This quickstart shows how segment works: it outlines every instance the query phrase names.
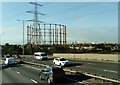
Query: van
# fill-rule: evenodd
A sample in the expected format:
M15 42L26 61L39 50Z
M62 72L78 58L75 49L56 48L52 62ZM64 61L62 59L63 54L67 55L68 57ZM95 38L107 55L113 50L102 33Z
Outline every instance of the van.
M34 54L34 58L40 60L47 59L48 57L46 53L44 52L35 52Z

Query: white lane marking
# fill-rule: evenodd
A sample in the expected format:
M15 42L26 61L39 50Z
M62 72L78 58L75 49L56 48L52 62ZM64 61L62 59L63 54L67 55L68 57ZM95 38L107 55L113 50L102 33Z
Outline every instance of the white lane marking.
M107 72L118 73L117 71L109 70L105 70L107 69L103 70Z
M10 66L9 69L11 69Z
M89 84L86 84L90 82L84 81L80 82L80 81L68 78L66 78L72 81L74 81L78 83L87 85Z
M80 66L74 66L77 67L82 67Z
M31 80L32 82L37 83L38 83L38 82L32 79Z
M94 63L93 63L88 63L86 64L95 65Z
M72 81L79 82L77 83L83 84L83 82L80 82L80 81L68 78L66 78Z
M73 79L67 78L68 79L76 82L80 82L78 81Z
M40 71L40 69L33 67L26 65L25 66L27 67Z
M21 73L17 71L17 74L19 74Z
M83 82L79 82L77 83L83 84Z

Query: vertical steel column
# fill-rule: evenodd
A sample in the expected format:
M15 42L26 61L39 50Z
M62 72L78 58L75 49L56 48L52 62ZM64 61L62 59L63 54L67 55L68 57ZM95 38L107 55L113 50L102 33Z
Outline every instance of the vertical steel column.
M66 25L65 28L65 45L67 43L66 40Z
M50 46L51 44L51 25L50 23L50 28L49 32L50 34L49 33L50 41Z
M57 44L57 27L56 29L57 24L55 24L55 44Z
M64 44L64 25L62 25L62 44Z
M30 38L30 43L32 43L32 26L30 24L30 35L29 40Z
M59 31L60 37L60 44L62 44L61 41L62 40L61 35L61 25L59 25L60 29L60 33Z
M62 32L63 36L63 45L64 43L64 38L65 40L64 31L65 33L64 29L64 25L62 25L63 33Z
M27 43L29 43L29 24L27 27Z
M58 33L59 35L58 30L57 28L56 30L57 36L56 34L57 43L58 45L58 35L59 37Z
M46 43L46 32L45 25L47 24L44 24L44 46Z
M38 35L37 34L38 37L38 44L40 45L41 44L40 41L41 41L40 38L40 24L38 24L39 29L37 30L38 32L37 31Z
M33 44L35 42L34 37L35 35L34 30L35 32L34 27L33 25L32 30L32 42Z
M53 29L53 45L54 43L54 27Z

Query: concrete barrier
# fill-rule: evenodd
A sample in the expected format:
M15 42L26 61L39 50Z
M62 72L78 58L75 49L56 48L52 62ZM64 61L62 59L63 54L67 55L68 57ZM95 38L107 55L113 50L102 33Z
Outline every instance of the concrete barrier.
M82 54L77 54L63 53L55 53L54 52L53 57L63 57L69 59L75 59L79 60L77 59L84 60L90 60L94 61L92 60L97 61L104 61L117 62L119 61L120 63L120 55L116 54L84 54L86 53ZM23 55L26 57L35 57L32 55ZM21 57L23 56L22 54Z
M67 54L59 53L54 53L53 56L56 57L63 57L69 59L74 59L87 60L92 60L105 61L112 61L116 62L120 61L120 56L117 55L119 54L71 54L65 53Z

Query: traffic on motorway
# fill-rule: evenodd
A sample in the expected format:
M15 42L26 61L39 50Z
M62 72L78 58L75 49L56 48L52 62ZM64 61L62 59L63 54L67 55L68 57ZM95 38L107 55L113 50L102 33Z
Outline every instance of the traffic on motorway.
M6 70L7 69L15 71L12 69L17 69L17 75L18 74L22 74L20 73L22 72L24 73L25 71L25 73L28 71L24 70L24 69L28 69L27 67L31 68L35 70L37 69L37 72L35 73L32 72L32 74L30 73L33 76L35 76L35 79L31 78L31 81L34 83L47 83L51 84L56 83L60 83L64 81L68 81L66 82L70 85L71 83L69 82L72 82L72 84L77 82L77 84L84 85L87 83L83 82L84 81L93 78L82 74L78 75L69 75L63 70L66 68L73 69L77 71L84 71L98 74L113 77L115 78L119 76L117 73L119 73L116 70L116 66L114 66L110 63L106 63L106 65L103 64L105 63L93 62L87 62L75 60L68 60L62 57L58 58L49 58L47 54L43 52L36 52L33 57L25 57L25 61L23 63L23 58L18 55L13 55L15 56L9 55L1 55L1 59L5 61L5 66L3 68L3 76L4 74L3 79L3 83L6 83L6 81L7 73L4 73ZM26 66L25 62L31 62L42 64L44 64L48 66L44 68L39 67L41 68L36 67L36 68L31 66ZM28 73L24 75L31 77L31 76L28 75L30 74ZM7 82L11 82L12 81L8 81L12 78L8 79L7 77ZM23 69L21 69L21 72L20 71L19 73L19 69L21 68L25 68ZM28 72L32 70L29 69ZM10 70L9 72L7 71L9 74ZM15 82L14 80L13 84ZM108 66L111 65L113 66ZM99 69L98 67L99 65ZM19 83L21 83L20 81ZM102 69L104 70L101 70ZM110 70L107 70L108 69ZM87 82L88 84L88 81Z
M38 68L37 66L37 68L30 66L27 65L23 63L19 63L15 61L20 58L21 58L22 61L22 58L20 57L15 57L16 55L13 56L8 54L6 55L4 55L6 59L4 59L5 61L4 65L5 64L4 68L3 66L2 69L2 82L5 83L32 83L30 82L35 83L43 83L54 84L52 83L56 84L54 83L59 84L57 83L62 84L60 83L64 84L68 84L70 85L74 83L75 84L85 85L81 83L81 82L71 78L75 78L75 75L74 77L71 75L66 75L66 74L63 68L62 67L63 65L62 64L56 65L58 64L49 65L45 68ZM69 61L64 58L59 58L61 63L65 63L67 61L67 62ZM41 60L40 58L39 60L34 57L32 57L38 61L42 62L45 61L44 62L49 60L49 58L44 60L43 59ZM54 58L53 61L55 62L56 62L58 61L54 61ZM19 78L17 79L17 77L21 77ZM63 64L65 65L67 64ZM19 82L18 80L19 79Z

